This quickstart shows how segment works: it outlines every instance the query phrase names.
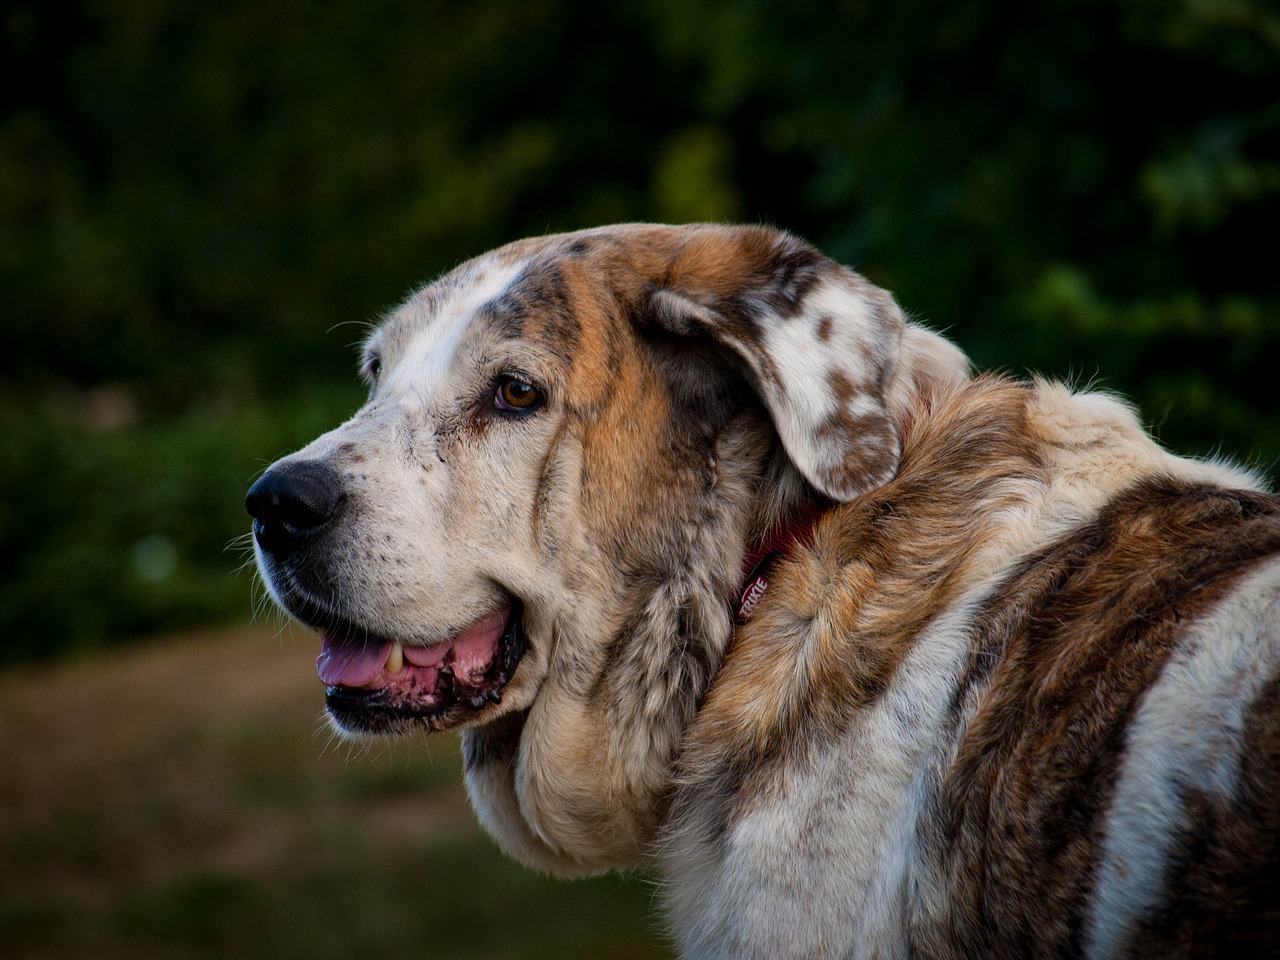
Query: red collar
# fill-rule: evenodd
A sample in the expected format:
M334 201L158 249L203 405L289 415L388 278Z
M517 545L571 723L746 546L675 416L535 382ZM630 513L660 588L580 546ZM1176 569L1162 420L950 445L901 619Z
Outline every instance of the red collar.
M774 528L764 539L746 553L743 563L743 584L735 610L738 622L745 622L764 595L769 583L768 577L775 562L798 546L808 546L812 540L814 527L819 519L833 506L828 501L808 501L788 519Z

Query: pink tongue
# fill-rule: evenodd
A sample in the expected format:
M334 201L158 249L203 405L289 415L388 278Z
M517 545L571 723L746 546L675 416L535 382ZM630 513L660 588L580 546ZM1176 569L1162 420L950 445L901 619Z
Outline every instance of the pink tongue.
M341 639L326 631L323 637L322 651L317 660L317 671L321 680L328 686L362 687L371 682L385 664L392 645L390 641L379 644L371 642L367 639Z
M438 667L452 648L454 652L453 666L456 675L465 679L488 669L509 619L509 608L503 608L490 614L468 627L452 639L432 646L407 646L403 648L404 659L413 666ZM390 641L375 643L367 639L342 639L327 631L323 636L321 653L317 660L317 674L326 685L359 688L370 685L384 668L392 646Z

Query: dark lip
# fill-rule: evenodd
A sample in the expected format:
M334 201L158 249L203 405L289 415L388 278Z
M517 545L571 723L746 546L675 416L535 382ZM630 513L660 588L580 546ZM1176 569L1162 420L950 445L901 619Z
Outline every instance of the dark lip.
M453 728L473 718L487 707L501 702L502 692L513 676L528 646L528 639L523 624L523 606L513 598L508 625L499 642L498 656L478 687L460 685L447 668L441 671L442 684L437 687L438 702L426 707L395 698L387 688L371 690L337 686L326 687L326 709L339 727L351 733L393 735L417 731L442 732ZM325 625L325 629L344 628L330 619Z

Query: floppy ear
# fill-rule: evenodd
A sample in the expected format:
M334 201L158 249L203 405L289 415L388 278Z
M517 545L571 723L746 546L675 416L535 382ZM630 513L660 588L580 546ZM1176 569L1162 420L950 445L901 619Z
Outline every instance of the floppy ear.
M900 452L899 437L887 408L888 390L896 371L905 321L892 296L792 236L763 227L693 227L668 269L650 288L649 305L654 322L673 333L688 336L709 335L741 357L776 427L785 450L803 476L821 492L838 501L847 501L889 480L897 470Z

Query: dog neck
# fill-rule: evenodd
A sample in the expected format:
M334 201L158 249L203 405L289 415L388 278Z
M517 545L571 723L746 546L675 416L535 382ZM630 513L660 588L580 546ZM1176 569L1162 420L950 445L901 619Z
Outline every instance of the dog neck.
M774 563L797 547L808 546L812 539L815 525L833 505L831 501L823 498L805 501L790 517L775 526L744 556L742 584L734 610L738 624L745 622L766 592Z

